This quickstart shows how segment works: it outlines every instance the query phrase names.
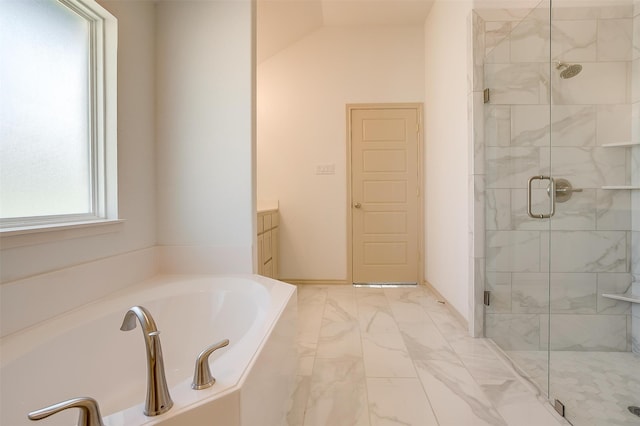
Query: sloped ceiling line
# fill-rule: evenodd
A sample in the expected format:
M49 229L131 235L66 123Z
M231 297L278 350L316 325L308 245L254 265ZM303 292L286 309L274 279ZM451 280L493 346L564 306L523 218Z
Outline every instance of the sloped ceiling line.
M259 63L270 57L278 52L324 26L414 26L423 24L435 0L274 0L257 0L257 58Z

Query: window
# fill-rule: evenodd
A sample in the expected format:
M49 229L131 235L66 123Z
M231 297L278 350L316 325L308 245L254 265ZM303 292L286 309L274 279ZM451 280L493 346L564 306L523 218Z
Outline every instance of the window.
M0 224L5 229L117 219L116 108L116 67L117 31L115 18L92 0L2 0L0 6Z

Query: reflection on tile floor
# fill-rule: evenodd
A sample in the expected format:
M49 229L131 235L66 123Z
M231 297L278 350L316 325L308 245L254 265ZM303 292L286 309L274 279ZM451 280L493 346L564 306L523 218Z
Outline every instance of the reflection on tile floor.
M629 352L601 352L555 351L550 352L550 364L546 351L509 351L508 355L523 371L532 380L545 388L550 377L550 389L551 399L560 399L565 406L566 418L576 426L640 426L640 419L629 412L628 406L640 406L640 355ZM547 371L550 367L549 377Z
M443 426L507 425L512 426L557 426L565 423L554 415L545 399L536 394L532 386L515 375L483 339L473 339L447 307L438 303L433 293L424 287L375 289L346 286L298 286L298 303L299 319L298 342L300 356L296 390L288 419L288 426L394 425Z

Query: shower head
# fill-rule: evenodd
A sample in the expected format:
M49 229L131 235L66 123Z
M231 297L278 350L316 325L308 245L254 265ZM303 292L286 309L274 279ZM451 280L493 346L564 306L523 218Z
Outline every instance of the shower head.
M568 64L560 62L556 62L556 69L560 71L560 77L564 79L569 79L574 77L579 74L582 70L582 65L578 64Z

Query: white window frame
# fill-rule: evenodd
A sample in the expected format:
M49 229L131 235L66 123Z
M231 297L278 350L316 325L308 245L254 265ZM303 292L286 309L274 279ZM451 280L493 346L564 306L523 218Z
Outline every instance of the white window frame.
M89 144L90 156L92 212L85 214L78 214L0 219L0 235L4 237L18 234L62 230L67 230L75 227L84 228L82 233L86 234L86 227L93 225L102 225L118 221L117 174L117 19L94 0L56 0L89 22L90 32L90 103L88 107L90 116L90 131ZM104 232L102 228L98 233Z

